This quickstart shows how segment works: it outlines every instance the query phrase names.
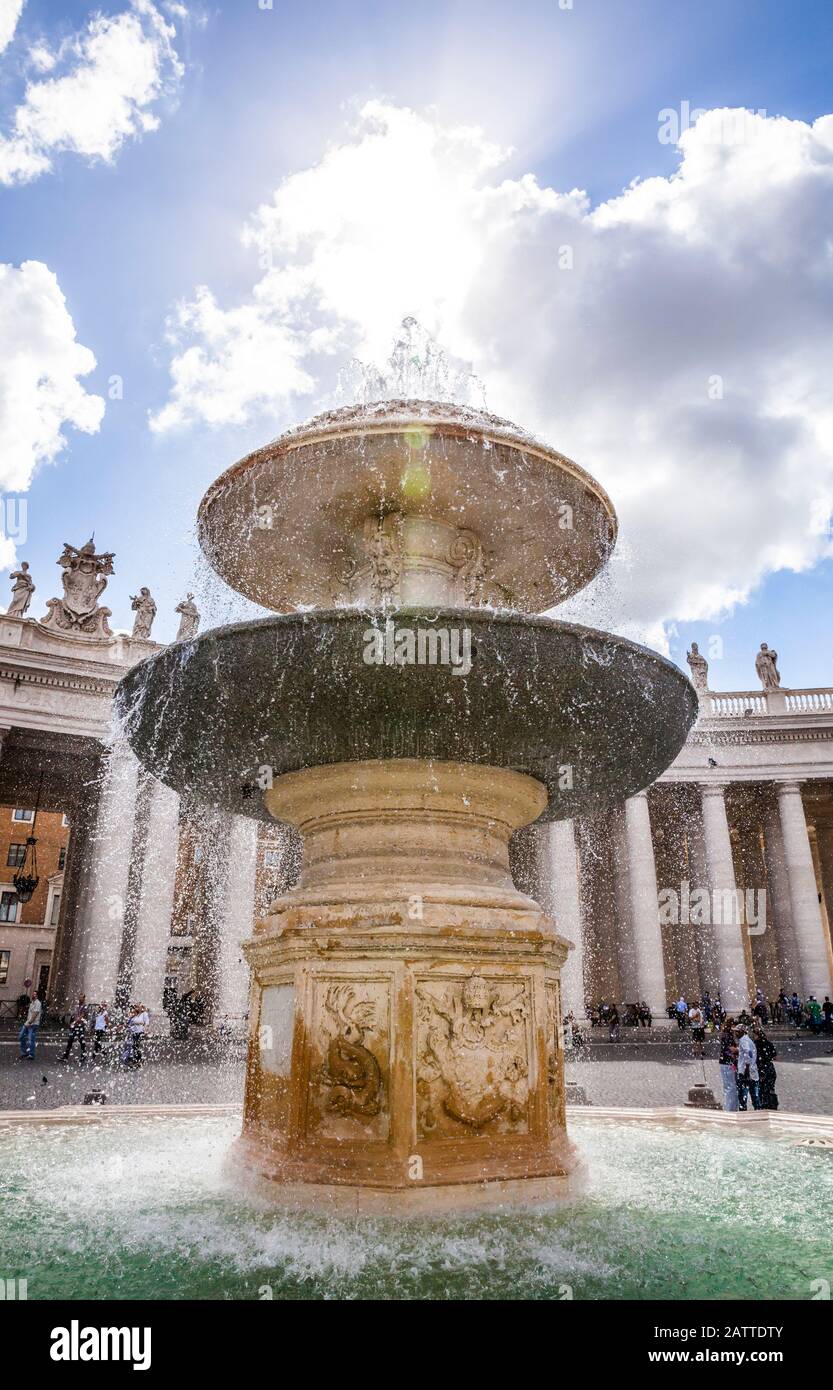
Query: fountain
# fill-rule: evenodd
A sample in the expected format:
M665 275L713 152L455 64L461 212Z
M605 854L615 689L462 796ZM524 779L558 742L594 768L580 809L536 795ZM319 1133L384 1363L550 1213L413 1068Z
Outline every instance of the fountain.
M253 984L244 1122L234 1161L268 1182L279 1200L329 1209L415 1210L549 1199L564 1192L576 1162L566 1131L559 972L571 947L536 902L515 888L509 868L509 838L534 822L596 813L649 785L675 758L697 713L697 698L685 676L664 658L623 638L538 616L582 588L604 566L616 540L616 516L604 489L578 465L507 422L479 410L419 400L389 400L322 415L238 462L212 485L199 508L199 537L205 556L223 580L276 615L219 628L153 656L124 677L116 701L132 746L150 771L170 786L234 813L276 819L300 833L303 845L301 879L274 904L246 947Z

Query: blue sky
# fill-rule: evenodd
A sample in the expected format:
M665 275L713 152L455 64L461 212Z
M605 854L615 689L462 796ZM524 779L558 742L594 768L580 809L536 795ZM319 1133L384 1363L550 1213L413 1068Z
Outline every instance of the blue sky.
M54 144L46 171L0 188L0 262L41 261L56 276L77 336L98 362L80 384L107 404L97 433L64 426L65 446L36 468L28 492L28 539L18 553L29 560L38 588L34 611L57 589L60 544L95 538L117 558L107 597L117 626L130 626L129 595L150 584L160 609L155 635L168 640L175 630L174 606L194 581L193 517L206 485L236 457L319 408L351 350L378 350L387 305L392 328L407 313L425 309L432 329L483 376L489 406L507 414L504 403L603 479L626 520L621 615L616 582L599 601L599 615L624 631L639 623L658 642L661 621L672 657L683 663L686 642L721 637L722 655L712 672L717 689L754 687L754 653L761 639L778 648L785 685L833 685L833 617L830 546L807 546L784 498L808 474L796 429L784 435L791 462L754 470L755 393L777 375L794 333L784 313L772 323L772 363L764 362L752 308L777 287L779 264L763 250L753 279L748 251L736 247L739 284L749 277L750 328L733 347L734 364L754 345L756 362L731 425L718 424L732 455L733 484L723 494L714 425L685 425L675 407L643 436L663 440L662 462L673 478L648 497L651 460L631 459L618 479L610 441L629 421L621 400L615 417L573 420L557 342L529 330L525 346L537 368L513 380L514 333L536 291L547 211L537 191L532 231L510 218L460 312L418 303L411 262L385 280L385 301L363 324L338 305L310 321L310 299L292 307L294 339L319 327L330 336L320 356L294 347L292 361L315 380L311 390L288 396L279 382L212 422L207 408L180 410L173 427L151 430L148 420L171 400L173 363L191 343L211 357L204 322L171 345L165 321L204 284L223 313L257 301L262 243L243 245L240 232L289 176L320 168L327 149L350 147L367 101L410 110L441 128L480 127L483 139L511 151L487 178L492 189L533 176L537 190L585 190L590 210L615 198L634 180L669 179L681 165L680 147L658 141L658 113L664 109L741 107L810 124L830 110L833 6L801 0L717 0L691 5L679 0L581 0L528 4L276 3L270 11L252 0L158 11L176 32L171 42L181 69L147 107L157 128L124 137L105 159ZM110 0L95 11L87 4L28 0L0 63L1 130L10 132L28 83L47 80L30 55L43 44L67 66L96 12L111 19L129 11L128 0ZM626 323L617 319L607 356L600 358L612 268L607 265L590 297L564 311L574 335L570 362L600 403L620 395L619 365L630 368ZM693 520L686 550L684 517L665 532L676 495L672 471L702 459L721 542L708 547L709 515ZM826 488L826 407L797 346L791 373L791 410L800 412L803 392L822 422L812 445L815 493ZM676 266L682 297L667 296L668 313L679 316L666 342L668 360L706 332L686 295L685 272ZM768 217L767 180L783 178L775 144L758 169L737 175L756 179L757 224L777 241L781 232ZM629 213L627 256L596 236L597 255L616 255L619 289L633 254L645 274L644 220ZM415 176L412 191L398 189L391 236L423 224L425 183ZM200 388L222 400L232 322L223 328L224 347ZM633 352L643 352L638 322L644 295L632 287ZM712 601L697 584L698 554L715 592ZM733 603L746 553L751 590ZM115 373L124 380L124 399L108 400L108 383ZM217 618L244 610L214 594ZM826 194L823 168L815 171L820 218ZM291 234L282 230L277 251L292 261ZM691 580L675 591L670 578L683 570ZM712 354L719 359L722 329L716 323ZM547 399L547 362L552 361L553 399ZM744 502L750 488L758 495L753 516ZM816 322L795 341L824 332Z

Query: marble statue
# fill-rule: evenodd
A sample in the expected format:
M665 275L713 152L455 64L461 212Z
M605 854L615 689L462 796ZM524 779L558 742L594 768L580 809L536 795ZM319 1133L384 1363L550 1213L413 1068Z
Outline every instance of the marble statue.
M699 652L698 643L693 641L686 658L690 667L692 684L698 692L704 692L708 690L708 662Z
M12 598L7 611L7 616L23 617L28 610L35 587L30 574L28 562L23 561L20 570L11 572L10 579L14 582L12 588Z
M144 640L150 639L151 628L157 612L157 607L148 587L142 586L138 596L131 596L131 603L132 609L136 614L132 633L132 637Z
M777 652L768 648L767 643L762 642L759 651L756 656L755 663L756 671L764 690L779 689L781 680L777 665Z
M186 641L195 637L199 626L200 616L193 600L194 594L189 592L184 600L174 610L181 615L179 627L175 641Z
M64 593L63 598L52 598L47 603L48 613L42 620L44 626L80 635L102 638L113 635L107 621L112 611L99 605L98 601L106 587L108 576L113 574L113 553L96 553L94 539L92 538L79 549L68 543L64 543L64 550L57 562L63 568L62 583Z

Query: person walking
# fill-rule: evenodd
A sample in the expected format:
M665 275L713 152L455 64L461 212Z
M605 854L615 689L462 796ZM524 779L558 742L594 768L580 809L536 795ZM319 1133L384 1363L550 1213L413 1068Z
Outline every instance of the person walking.
M688 1012L688 1004L685 998L681 996L677 1002L675 1007L678 1027L681 1031L685 1029Z
M737 1082L739 1110L747 1111L747 1093L751 1095L753 1110L760 1110L759 1075L757 1061L757 1051L755 1044L744 1025L741 1025L734 1030L738 1040Z
M609 1023L609 1036L611 1041L618 1041L620 1036L620 1021L617 1007L614 1003L611 1007L608 1019Z
M94 1038L93 1045L93 1055L100 1053L106 1041L107 1031L109 1024L109 1015L107 1003L102 1001L95 1012L93 1031Z
M29 998L28 1010L18 1035L21 1060L35 1060L37 1035L42 1015L42 1004L34 990Z
M733 1020L727 1017L723 1024L720 1035L719 1067L723 1089L724 1111L735 1112L739 1109L737 1078L737 1062L738 1050L734 1032Z
M86 1035L88 1024L89 1012L83 992L79 998L71 1017L69 1027L69 1035L66 1048L61 1060L69 1060L75 1042L79 1044L80 1057L81 1063L85 1061L86 1041Z

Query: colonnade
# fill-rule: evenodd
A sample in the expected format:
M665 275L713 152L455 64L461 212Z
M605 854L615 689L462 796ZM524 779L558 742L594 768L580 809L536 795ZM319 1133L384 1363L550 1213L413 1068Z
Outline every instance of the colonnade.
M583 1018L589 1006L604 1000L621 1004L647 1002L657 1022L665 1019L667 1007L681 992L690 998L709 990L730 1013L750 1004L758 988L771 1000L783 989L801 996L832 997L830 924L833 919L833 805L815 811L809 823L801 782L786 779L752 785L712 781L696 784L656 784L596 821L564 822L537 829L536 883L530 885L576 947L563 977L564 1006Z
M710 780L701 784L658 783L595 821L560 822L533 830L529 887L574 946L562 978L565 1008L584 1018L587 1008L603 999L623 1004L646 1001L658 1023L680 991L688 997L710 990L730 1013L748 1005L758 987L771 999L781 990L832 997L830 923L833 918L833 806L816 808L809 824L801 783L792 779L749 785ZM115 747L106 762L96 819L85 847L71 945L65 950L55 1003L63 1007L82 990L89 999L139 998L160 1018L171 952L190 948L194 976L214 1018L242 1018L247 1009L248 971L239 944L252 933L259 838L257 821L203 809L203 836L210 859L209 888L197 935L192 939L174 919L182 809L179 796L140 767L128 747Z

